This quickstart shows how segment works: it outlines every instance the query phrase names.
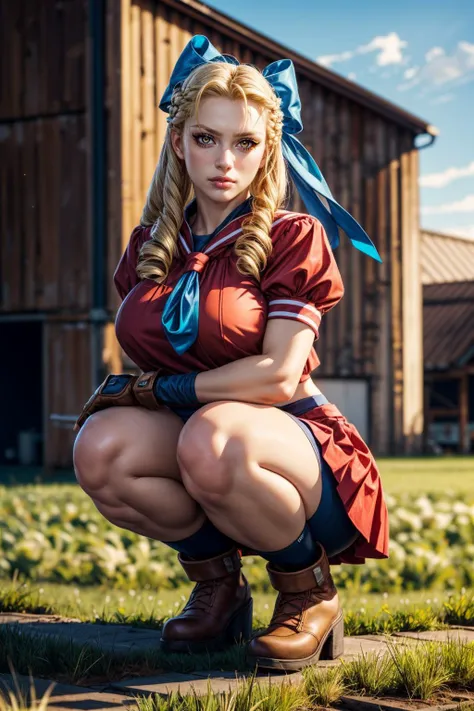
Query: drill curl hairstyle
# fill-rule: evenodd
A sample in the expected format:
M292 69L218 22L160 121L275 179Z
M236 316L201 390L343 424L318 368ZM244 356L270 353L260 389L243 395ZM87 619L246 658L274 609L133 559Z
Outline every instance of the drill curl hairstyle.
M152 226L151 237L141 248L137 266L137 273L141 279L147 278L159 283L165 280L169 272L173 257L177 252L178 233L183 220L184 208L195 192L183 161L178 158L172 146L170 132L174 130L181 134L187 118L197 114L202 97L224 97L233 100L243 99L247 111L247 100L253 101L263 110L267 111L265 163L258 171L249 188L253 201L252 212L242 220L242 232L234 244L234 251L237 256L237 269L242 274L251 276L260 282L260 273L265 267L272 248L270 233L275 211L282 207L287 197L288 181L281 145L283 114L280 108L281 101L269 83L256 67L246 64L235 65L223 62L209 62L194 69L180 86L173 92L169 114L170 119L157 166L154 173L140 221L142 226Z

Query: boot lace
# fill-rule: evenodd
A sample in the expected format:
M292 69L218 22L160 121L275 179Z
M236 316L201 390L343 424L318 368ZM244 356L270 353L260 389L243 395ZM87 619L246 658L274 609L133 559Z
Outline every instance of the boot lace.
M192 592L188 601L182 611L183 614L186 611L198 611L206 613L210 610L215 596L215 592L218 582L217 580L209 580L197 583Z
M283 626L293 631L297 631L301 618L302 614L306 607L306 603L308 599L308 591L298 592L279 593L275 604L275 608L268 628L268 632L279 626Z

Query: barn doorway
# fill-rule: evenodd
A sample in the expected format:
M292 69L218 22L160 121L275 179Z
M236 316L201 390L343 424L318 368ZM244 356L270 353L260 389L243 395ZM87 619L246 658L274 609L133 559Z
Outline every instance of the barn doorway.
M36 465L42 462L43 405L42 382L43 325L41 321L23 321L0 321L0 373L2 397L0 417L0 465L11 464Z

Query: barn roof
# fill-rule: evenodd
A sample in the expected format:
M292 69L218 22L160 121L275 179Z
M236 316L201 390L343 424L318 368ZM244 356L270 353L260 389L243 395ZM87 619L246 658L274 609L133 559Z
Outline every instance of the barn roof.
M421 272L423 287L423 325L424 363L427 370L447 369L462 366L474 358L474 240L448 235L433 231L423 230L421 234Z
M422 283L428 284L454 282L474 280L474 240L448 235L433 231L423 230L421 234L421 261Z
M221 31L225 28L225 33L238 41L243 42L257 52L265 52L272 56L291 59L297 67L298 71L314 81L352 100L369 108L395 123L409 129L415 134L427 133L434 137L438 134L438 130L432 125L389 101L315 62L307 57L240 22L234 18L199 0L164 0L166 4L181 12L186 12L201 20L204 14L208 24L215 25L216 30Z
M474 280L457 282L428 284L423 286L423 328L424 362L426 370L435 370L461 367L474 358Z

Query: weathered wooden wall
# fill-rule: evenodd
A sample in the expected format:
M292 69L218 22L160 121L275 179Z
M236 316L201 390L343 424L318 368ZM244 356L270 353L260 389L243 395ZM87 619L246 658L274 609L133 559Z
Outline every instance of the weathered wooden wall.
M91 246L89 172L90 161L88 116L87 43L87 0L14 0L0 0L0 25L2 52L0 93L0 318L11 319L15 313L24 321L29 317L42 320L42 343L32 344L31 358L43 360L43 448L45 464L52 466L70 466L73 438L71 423L58 423L49 416L77 413L91 389L88 316L91 294L90 257Z
M0 103L0 236L1 272L0 312L39 310L46 312L60 309L78 312L88 308L90 279L89 274L90 231L88 223L87 104L85 59L86 55L86 1L28 0L0 0L0 20L2 49Z
M363 256L344 239L335 253L346 285L346 296L335 312L325 318L318 347L322 362L319 374L329 377L359 377L368 379L371 393L371 442L378 451L400 451L417 448L422 428L422 404L421 293L418 283L418 221L417 150L413 148L414 132L381 115L371 108L340 95L337 89L321 85L306 67L296 66L301 100L304 131L299 137L317 161L338 201L362 223L375 242L383 259L382 266ZM193 3L178 3L174 0L122 0L120 12L121 32L122 101L120 114L122 142L122 224L120 249L124 249L133 228L138 222L166 130L166 115L157 108L179 54L194 34L205 34L219 51L235 55L240 61L251 63L262 69L277 57L244 36L238 37L227 28L217 26L211 15L208 19L196 12ZM301 201L296 195L289 208L304 211Z

